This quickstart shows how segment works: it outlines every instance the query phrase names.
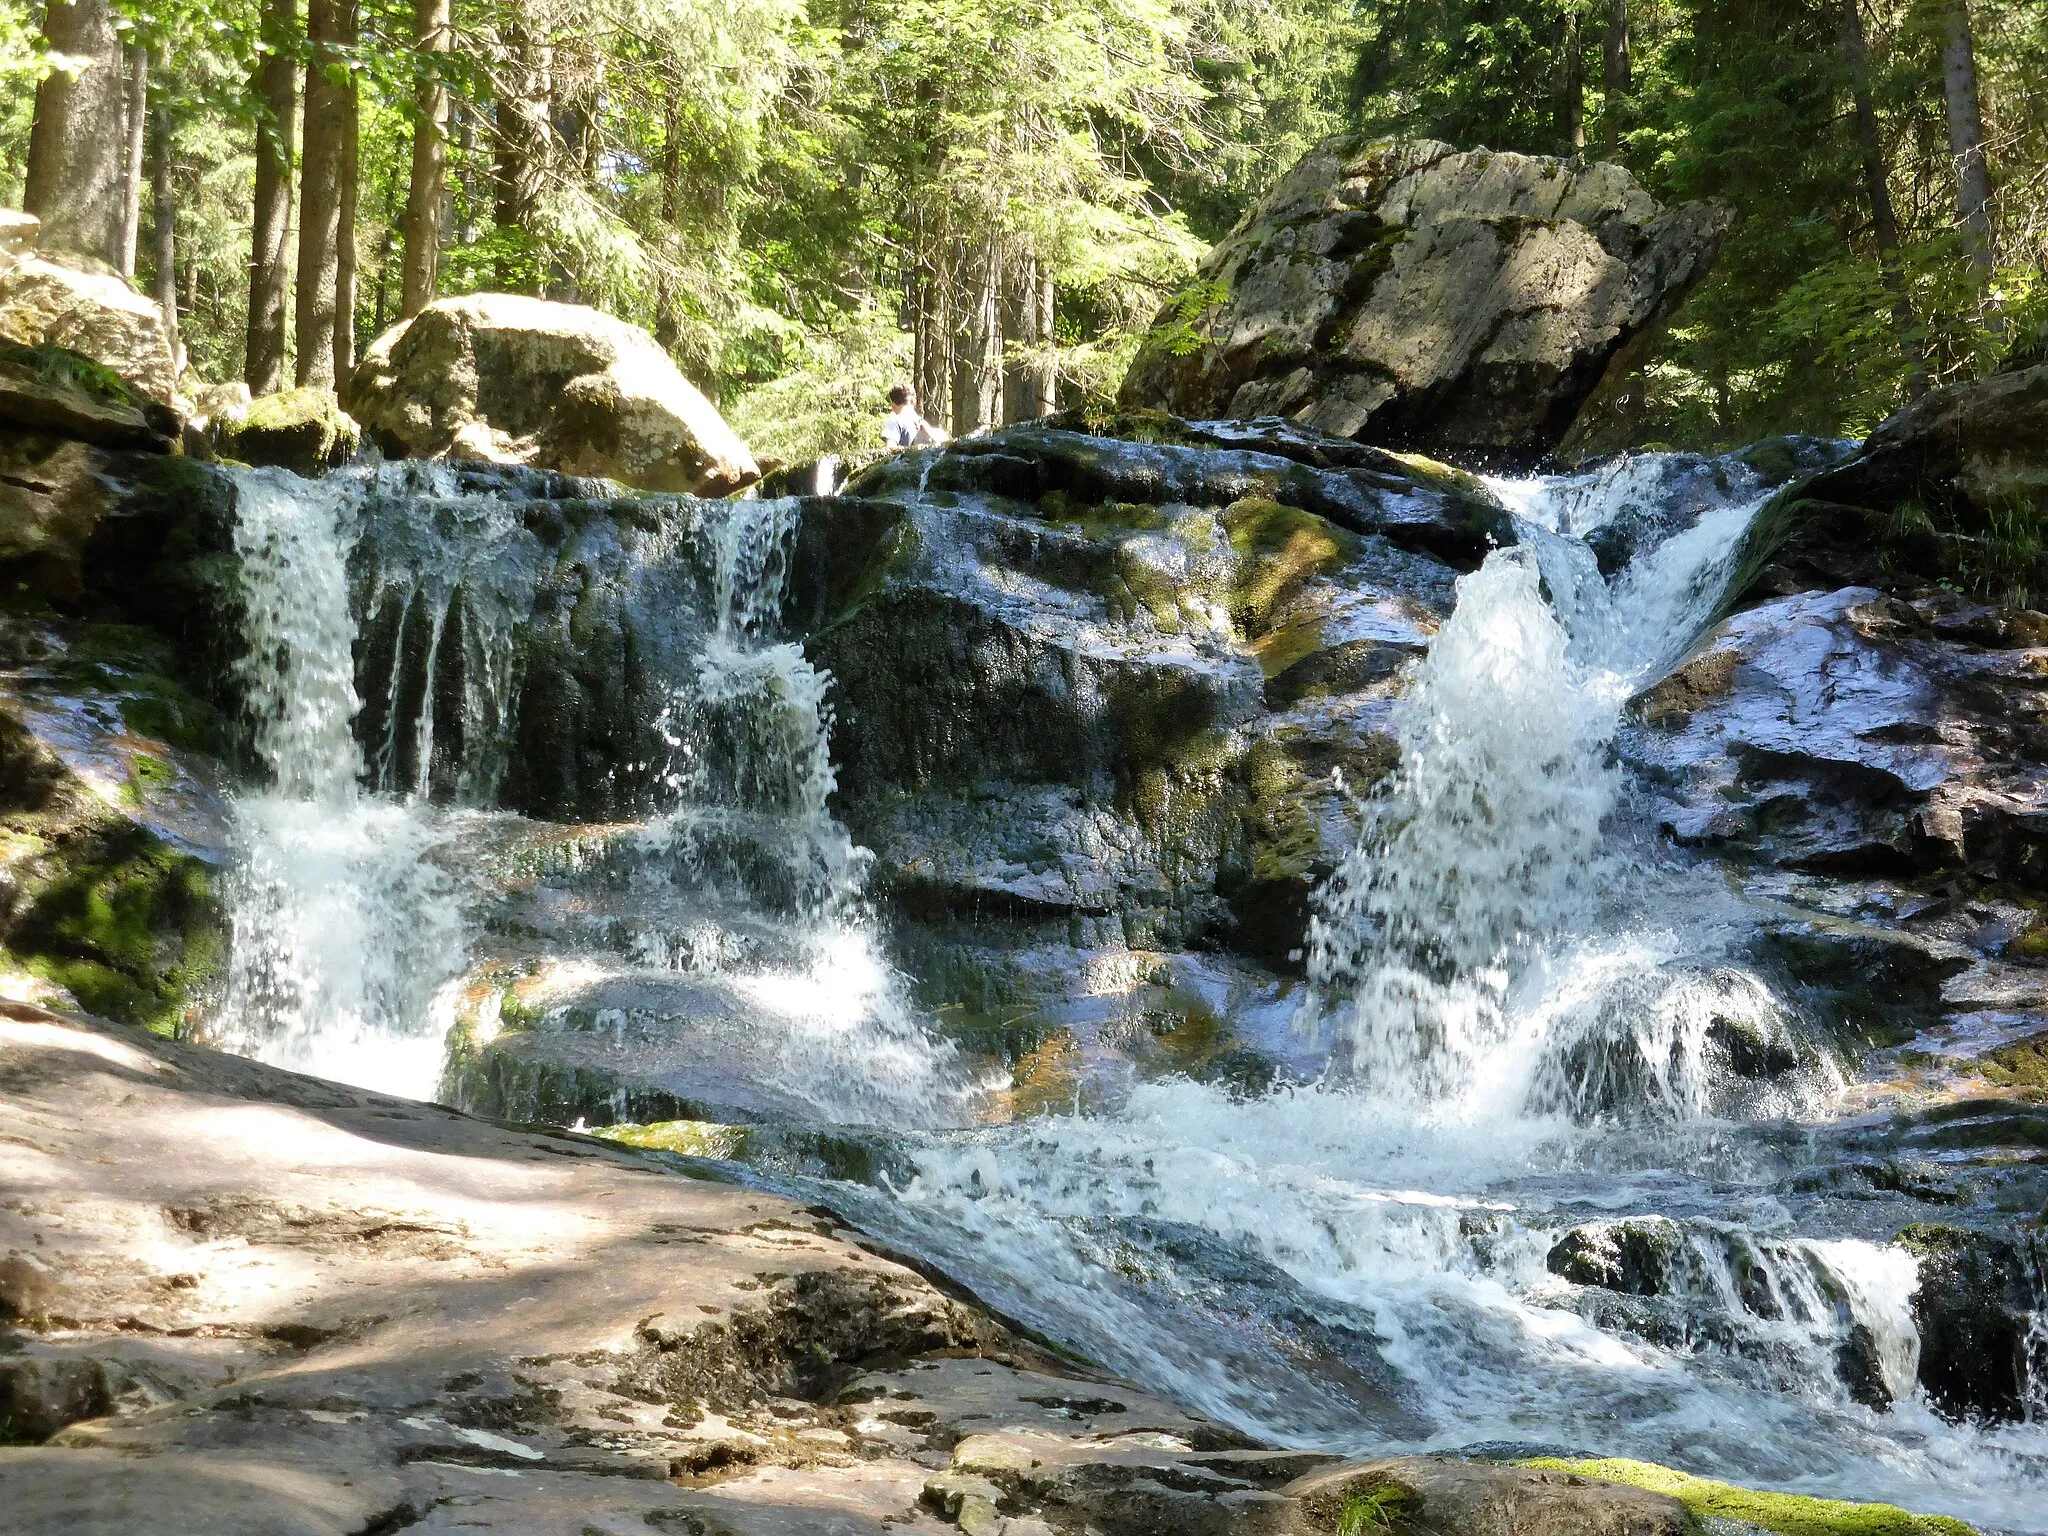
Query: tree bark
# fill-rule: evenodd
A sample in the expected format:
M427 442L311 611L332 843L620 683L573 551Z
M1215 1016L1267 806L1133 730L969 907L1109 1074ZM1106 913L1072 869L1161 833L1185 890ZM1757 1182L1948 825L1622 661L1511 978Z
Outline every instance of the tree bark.
M1058 365L1054 349L1057 345L1055 280L1048 273L1040 277L1038 300L1039 316L1038 331L1043 352L1037 371L1037 398L1033 414L1034 418L1052 414L1057 408Z
M340 162L336 204L335 312L333 334L334 365L338 390L345 390L354 367L358 272L357 225L360 183L360 102L355 71L349 68L343 90ZM357 41L358 19L355 0L341 0L343 44L352 49Z
M1870 204L1873 234L1886 287L1891 297L1895 325L1908 362L1908 392L1916 399L1926 393L1929 383L1919 339L1920 329L1901 268L1899 227L1889 191L1887 171L1871 90L1868 51L1861 16L1861 0L1843 0L1841 42L1849 71L1857 139L1866 194Z
M123 211L118 271L132 281L136 273L141 221L142 188L145 171L145 149L148 114L149 55L146 48L131 43L128 48L128 79L125 109L127 142L123 179Z
M416 91L410 177L405 223L401 315L409 319L432 301L436 291L442 226L441 222L446 163L445 145L448 95L434 56L448 52L451 33L451 0L416 0L414 46L421 57L419 81Z
M1608 14L1603 40L1603 85L1605 96L1603 123L1606 151L1610 159L1618 154L1625 100L1632 89L1632 69L1630 31L1629 0L1608 0Z
M1044 385L1048 374L1046 350L1052 340L1044 321L1041 282L1037 260L1028 253L1018 257L1009 268L1003 302L1003 359L1004 393L1002 418L1005 424L1034 419L1050 413Z
M1583 54L1584 49L1579 15L1574 10L1565 17L1563 135L1572 153L1582 155L1586 146Z
M1950 151L1956 166L1958 215L1966 251L1982 288L1989 289L1995 260L1995 247L1990 218L1991 183L1983 145L1983 124L1971 23L1966 0L1950 0L1945 17L1943 64Z
M497 165L495 219L500 230L531 238L546 170L551 124L551 49L531 36L521 22L512 22L503 27L504 48L496 107L496 153ZM508 254L500 263L498 283L508 291L537 290L542 275L535 261Z
M163 313L172 356L180 365L178 270L176 261L174 167L175 148L172 117L160 85L150 111L152 207L153 293Z
M679 103L672 97L665 115L660 181L660 217L664 231L674 234L680 214L682 117ZM663 253L657 275L655 335L661 347L673 353L680 336L680 320L674 288L674 274L667 254Z
M37 87L25 180L23 208L42 220L40 243L45 249L83 254L117 265L120 257L124 110L121 49L107 0L48 0L43 30L49 50L84 63L78 74L52 70Z
M304 120L301 145L300 208L296 295L296 383L331 388L336 382L334 349L339 199L344 138L347 57L340 51L344 0L310 0L307 13L309 57L305 75Z
M957 437L966 437L1000 422L1002 406L1002 363L997 252L992 241L986 241L972 250L961 288L966 301L956 319L952 389L952 432Z
M264 112L257 125L251 262L244 377L254 395L273 393L283 387L286 346L288 276L284 258L290 235L292 150L296 109L294 54L298 19L297 0L264 0L261 21L262 38L252 86Z

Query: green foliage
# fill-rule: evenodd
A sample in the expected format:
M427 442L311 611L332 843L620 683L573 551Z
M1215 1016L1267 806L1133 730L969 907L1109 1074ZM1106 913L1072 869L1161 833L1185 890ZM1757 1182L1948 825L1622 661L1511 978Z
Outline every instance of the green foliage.
M1195 327L1204 316L1229 298L1229 286L1219 281L1206 280L1190 284L1169 300L1148 334L1146 342L1176 357L1192 355L1206 345L1206 337Z
M1348 1492L1339 1513L1335 1536L1385 1536L1420 1508L1414 1493L1395 1485L1382 1486Z

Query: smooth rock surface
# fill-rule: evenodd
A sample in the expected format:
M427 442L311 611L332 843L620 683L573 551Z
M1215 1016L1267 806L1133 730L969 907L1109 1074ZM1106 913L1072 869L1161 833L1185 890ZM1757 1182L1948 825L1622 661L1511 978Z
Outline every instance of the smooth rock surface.
M1729 214L1710 203L1663 209L1620 167L1480 150L1463 152L1433 141L1371 141L1342 135L1312 149L1204 261L1195 286L1165 309L1123 383L1119 401L1199 417L1284 415L1334 435L1498 462L1532 462L1558 443L1617 352L1676 304L1709 266Z
M1273 1488L1304 1470L1299 1454L1251 1452L1239 1436L1047 1355L859 1240L830 1216L759 1192L679 1177L636 1155L585 1138L519 1132L16 1004L0 1004L0 1122L11 1150L0 1176L0 1404L16 1437L58 1428L47 1444L0 1449L0 1499L11 1533L320 1532L379 1530L835 1532L938 1531L964 1511L944 1479L965 1472L1001 1488L1001 1520L1083 1522L1108 1536L1229 1528L1248 1511L1280 1511ZM1160 1501L1188 1525L1160 1525Z
M711 405L646 331L593 309L514 295L477 294L437 301L371 343L344 393L347 407L389 457L442 457L522 464L611 479L642 489L723 495L760 477L752 456Z

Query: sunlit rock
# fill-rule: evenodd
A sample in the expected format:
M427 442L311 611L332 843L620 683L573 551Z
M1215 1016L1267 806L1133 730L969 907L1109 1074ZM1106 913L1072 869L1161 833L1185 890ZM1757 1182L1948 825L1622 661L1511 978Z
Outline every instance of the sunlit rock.
M534 466L611 479L642 489L720 495L750 484L760 476L752 456L711 405L646 331L594 309L514 295L478 294L437 301L372 342L344 393L345 404L389 457L449 457Z
M1556 446L1617 352L1676 305L1710 264L1730 214L1718 205L1697 203L1664 210L1621 167L1483 150L1463 152L1433 141L1370 141L1342 135L1312 149L1205 260L1194 284L1164 309L1122 386L1120 401L1200 417L1283 415L1334 435L1500 462L1532 461Z

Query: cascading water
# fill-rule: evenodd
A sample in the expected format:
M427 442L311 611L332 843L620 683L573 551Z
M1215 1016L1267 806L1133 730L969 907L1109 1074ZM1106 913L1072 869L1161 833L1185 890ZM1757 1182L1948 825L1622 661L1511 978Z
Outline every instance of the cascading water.
M1652 457L1594 476L1497 487L1519 516L1519 540L1460 581L1457 603L1397 711L1402 765L1366 809L1364 834L1319 905L1304 1023L1332 1041L1326 1077L1252 1097L1175 1078L1139 1086L1121 1106L921 1142L905 1189L831 1188L835 1205L941 1262L989 1299L1116 1369L1266 1438L1354 1454L1510 1442L1632 1454L1750 1483L1895 1501L2016 1526L2048 1480L2048 1445L1943 1424L1915 1393L1914 1259L1845 1233L1799 1234L1777 1190L1804 1154L1770 1123L1823 1102L1840 1077L1744 957L1749 920L1716 879L1655 847L1613 750L1627 700L1681 659L1715 611L1760 496L1737 472L1670 518L1654 499L1668 466ZM1612 1289L1566 1282L1568 1234L1640 1246L1657 1279ZM1633 556L1605 579L1585 538L1625 510Z
M274 782L235 804L239 860L230 881L231 951L221 1030L226 1047L275 1064L386 1091L422 1096L438 1075L445 1022L436 1028L434 998L461 967L462 933L450 880L432 860L436 829L402 805L359 792L360 758L352 728L357 709L346 558L354 530L355 504L340 483L309 484L279 471L238 474L237 544L248 649L240 671L255 723L255 745Z

